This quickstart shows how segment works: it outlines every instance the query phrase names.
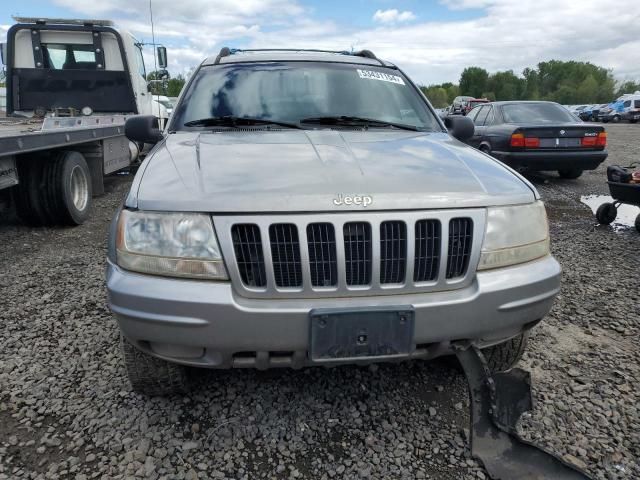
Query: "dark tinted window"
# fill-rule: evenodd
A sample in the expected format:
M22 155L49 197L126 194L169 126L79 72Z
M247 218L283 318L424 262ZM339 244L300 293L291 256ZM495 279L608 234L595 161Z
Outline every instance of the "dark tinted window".
M640 100L635 100L634 103L634 108L640 108Z
M513 104L506 104L502 106L502 112L505 123L541 123L573 122L578 121L573 115L560 105L553 103L515 103Z
M364 65L311 62L264 62L202 67L196 74L177 111L173 128L181 129L186 122L209 117L234 116L293 122L309 117L334 116L355 116L410 125L427 130L441 130L437 120L411 83L397 70Z
M486 119L490 109L490 107L486 106L482 106L474 122L477 126L481 126L484 125L485 119Z
M631 106L631 102L629 99L627 102L626 100L623 104L624 107L629 107Z

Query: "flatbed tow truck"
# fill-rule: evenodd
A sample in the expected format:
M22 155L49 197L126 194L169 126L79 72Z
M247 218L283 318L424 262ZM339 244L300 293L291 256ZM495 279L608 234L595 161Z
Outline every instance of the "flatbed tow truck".
M141 44L128 32L118 29L108 20L15 18L16 22L7 32L7 43L1 45L2 61L7 70L7 117L0 117L0 195L10 193L19 217L29 225L80 225L89 217L93 196L104 193L104 177L126 168L136 161L143 146L130 141L124 136L124 123L129 116L137 114L154 115L152 98L147 82ZM167 65L166 48L157 47L159 69L165 69Z

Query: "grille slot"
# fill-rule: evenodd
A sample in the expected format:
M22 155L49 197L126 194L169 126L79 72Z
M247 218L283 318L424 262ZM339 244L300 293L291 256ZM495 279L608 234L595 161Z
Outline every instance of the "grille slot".
M464 276L468 267L472 243L472 222L470 218L452 218L449 223L448 257L447 261L446 278L449 279Z
M415 247L414 270L414 282L422 282L433 281L437 279L440 261L441 243L441 223L437 220L418 220L415 225Z
M307 226L307 239L309 255L309 263L311 282L314 287L325 287L337 285L337 265L336 242L334 226L329 223L312 223Z
M242 282L249 287L266 287L266 276L264 258L262 246L260 230L258 226L254 224L237 224L232 226L231 230L234 249L238 268Z
M293 224L272 224L269 228L269 233L275 282L278 287L298 287L302 285L302 274L300 254L300 248L297 227Z
M371 283L371 264L372 260L371 237L371 227L369 223L363 222L351 222L345 224L343 229L345 256L345 266L346 282L348 286L361 285L367 285Z
M404 282L405 278L407 251L407 243L406 224L401 221L385 221L380 224L380 284L396 284Z

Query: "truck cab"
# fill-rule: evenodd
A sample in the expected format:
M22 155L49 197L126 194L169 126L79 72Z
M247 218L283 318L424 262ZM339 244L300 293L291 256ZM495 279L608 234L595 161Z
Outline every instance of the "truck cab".
M17 23L9 29L3 55L7 70L7 114L22 116L69 116L99 114L144 114L153 115L152 100L147 83L141 44L128 32L118 29L108 20L84 20L16 18Z

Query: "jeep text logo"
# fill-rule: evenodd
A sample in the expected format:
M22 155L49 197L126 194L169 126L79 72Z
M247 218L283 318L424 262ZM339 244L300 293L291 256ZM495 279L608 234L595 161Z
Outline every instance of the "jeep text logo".
M372 197L367 195L347 195L339 194L338 197L333 199L333 203L337 206L348 205L357 205L365 207L369 206L373 201Z

